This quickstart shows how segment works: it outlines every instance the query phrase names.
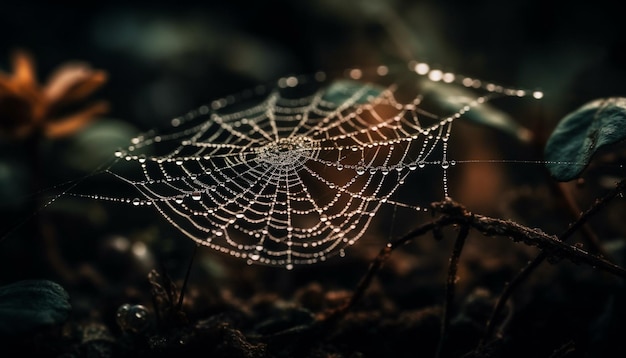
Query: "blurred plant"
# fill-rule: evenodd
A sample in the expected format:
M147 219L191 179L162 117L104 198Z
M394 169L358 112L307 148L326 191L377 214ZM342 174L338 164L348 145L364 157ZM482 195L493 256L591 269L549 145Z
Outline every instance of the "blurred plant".
M45 139L58 140L75 134L95 119L109 110L107 101L100 100L84 103L87 98L107 82L108 75L105 71L93 69L88 63L72 61L61 65L52 72L45 83L40 83L37 77L34 59L26 50L18 49L12 53L12 73L0 71L0 141L1 149L0 164L4 174L0 176L0 185L3 189L0 201L9 212L2 212L9 218L20 215L13 211L18 208L17 204L25 210L36 212L40 204L37 200L31 200L27 206L22 197L29 191L34 192L47 187L50 177L47 173L47 162L58 164L63 161L53 147L45 143ZM74 274L73 268L60 254L55 225L42 214L33 225L28 225L22 238L10 250L4 249L10 255L22 257L32 252L31 247L42 238L46 249L37 252L45 256L43 261L36 254L25 259L26 263L21 267L16 267L17 271L24 271L25 267L34 268L49 264L53 272L64 278L63 284L71 282ZM15 224L9 219L2 223L11 226L1 228L8 233L0 238L1 243L25 222ZM57 172L62 172L65 167L57 167ZM41 198L34 194L35 199Z
M23 140L29 137L42 135L48 138L58 138L70 135L83 127L97 116L107 112L109 108L108 103L104 101L97 101L86 105L81 108L77 106L78 102L83 101L106 82L108 77L105 71L92 69L88 64L80 62L69 62L57 68L52 74L45 85L38 83L32 56L23 50L18 50L12 55L13 69L13 74L0 73L0 136L16 140Z

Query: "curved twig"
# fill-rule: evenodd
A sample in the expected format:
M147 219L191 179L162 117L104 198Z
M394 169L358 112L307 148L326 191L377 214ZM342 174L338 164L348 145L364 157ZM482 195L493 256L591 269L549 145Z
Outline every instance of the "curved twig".
M436 227L448 224L449 218L442 217L437 220L425 224L413 230L402 237L388 244L383 248L372 262L364 276L362 277L350 299L344 305L325 315L323 319L328 322L340 320L351 309L355 306L357 302L361 299L371 282L393 250L407 243L411 240L415 238L431 231Z
M487 216L473 214L450 198L431 204L433 211L441 215L430 222L420 226L402 237L386 245L378 254L357 286L351 298L345 305L326 314L320 315L315 327L319 330L326 331L347 314L358 302L366 292L374 277L387 259L395 249L428 232L435 232L445 226L458 225L462 228L459 237L464 237L463 231L473 228L479 231L484 235L493 237L502 236L539 248L543 258L519 275L512 282L500 298L502 308L514 288L520 284L532 271L532 266L537 265L546 258L552 263L562 259L566 259L576 263L584 263L616 276L626 279L626 270L600 257L593 255L578 247L569 245L559 240L566 238L573 233L592 215L600 210L610 199L601 199L574 223L559 237L547 234L540 230L527 227L508 220L495 219ZM447 315L445 311L442 320L442 341L444 338ZM450 289L447 293L445 306L449 306L454 292ZM455 252L461 249L463 240L456 239ZM613 197L619 195L624 189L623 181L619 186ZM456 264L450 263L449 272L456 269ZM488 341L484 340L479 344L479 348ZM493 330L493 318L489 329ZM450 286L450 274L448 280L448 289ZM458 260L458 256L453 260Z
M548 253L544 251L540 253L521 270L519 274L512 279L510 283L506 285L494 307L487 324L485 332L482 340L479 344L480 347L493 336L495 328L495 322L502 311L507 301L515 290L543 261L549 257ZM594 204L574 222L559 236L558 240L564 242L572 236L575 232L586 224L591 217L607 206L609 202L624 192L626 188L626 180L621 180L616 187L600 199L596 200Z
M442 353L445 342L447 338L447 332L450 322L450 310L454 300L455 290L455 286L457 279L457 274L458 262L466 239L469 233L469 225L461 225L460 230L457 236L453 250L450 258L447 278L445 300L442 313L440 331L440 336L435 357L440 357Z

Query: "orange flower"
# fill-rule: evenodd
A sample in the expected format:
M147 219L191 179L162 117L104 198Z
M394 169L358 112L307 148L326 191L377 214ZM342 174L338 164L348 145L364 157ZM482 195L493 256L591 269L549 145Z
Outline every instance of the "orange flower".
M107 80L107 72L92 69L87 63L67 63L58 68L50 77L47 83L43 86L38 83L35 73L33 60L28 54L22 51L17 51L13 56L13 75L0 72L0 135L7 138L20 139L35 135L43 135L49 138L57 138L73 134L96 117L108 111L108 104L104 101L98 101L89 104L77 110L76 105L102 86Z

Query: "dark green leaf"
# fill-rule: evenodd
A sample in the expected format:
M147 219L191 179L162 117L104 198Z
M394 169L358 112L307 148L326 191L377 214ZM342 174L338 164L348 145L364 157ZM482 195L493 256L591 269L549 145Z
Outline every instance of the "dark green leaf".
M451 113L455 113L467 106L471 106L470 110L464 114L462 118L472 122L499 130L514 136L521 141L529 141L532 137L532 132L521 125L517 122L508 114L496 108L488 103L472 104L478 98L475 94L464 88L439 82L425 81L421 85L423 90L424 100L433 101L439 106Z
M102 119L91 124L78 133L73 137L65 151L64 156L65 161L71 168L88 172L92 171L96 166L109 160L113 157L113 153L118 149L127 147L130 143L131 139L138 133L137 129L125 122L119 120L109 119Z
M545 154L546 165L554 177L560 181L567 181L577 178L587 166L595 153L600 149L621 141L626 138L626 98L614 98L599 99L588 103L564 117L557 126L550 137L546 145Z
M26 280L0 287L0 335L5 337L23 334L45 327L63 323L67 318L71 309L67 292L59 285L53 282L45 280Z
M0 208L14 208L23 203L24 196L27 196L29 188L29 172L24 159L19 157L19 155L14 153L13 155L15 158L0 159Z
M383 93L384 88L370 84L347 80L342 80L331 83L328 87L325 92L322 99L332 103L337 106L340 106L346 104L363 104L368 103Z

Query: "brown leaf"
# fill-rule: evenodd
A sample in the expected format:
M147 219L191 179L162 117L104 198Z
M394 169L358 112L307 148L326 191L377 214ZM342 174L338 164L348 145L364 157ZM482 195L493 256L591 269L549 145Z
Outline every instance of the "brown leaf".
M109 108L105 101L96 102L71 113L63 112L73 109L78 102L85 99L106 82L108 78L106 71L92 69L87 63L72 62L59 67L50 78L47 85L43 87L38 83L33 59L26 51L18 50L12 56L14 71L12 75L0 73L0 135L16 139L20 139L40 133L51 138L58 138L72 134L83 127L97 116L107 112Z
M106 113L109 109L108 103L104 101L100 101L90 105L82 110L69 116L60 119L55 121L48 121L45 125L44 134L49 138L61 138L73 134L90 122L97 116Z
M34 62L31 56L27 52L20 50L14 52L12 57L14 74L13 79L15 84L25 88L32 87L37 87L37 81L34 66Z
M85 98L103 85L107 80L107 76L106 72L99 70L93 70L89 65L82 63L76 62L64 65L55 71L49 80L44 90L45 95L51 103L61 104L81 100Z

